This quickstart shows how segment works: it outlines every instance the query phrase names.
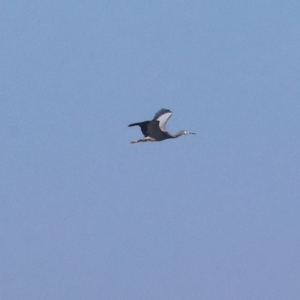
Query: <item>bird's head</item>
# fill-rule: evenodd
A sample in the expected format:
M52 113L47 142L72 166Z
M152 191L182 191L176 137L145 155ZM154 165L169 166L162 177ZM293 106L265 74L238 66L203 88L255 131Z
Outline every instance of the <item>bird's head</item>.
M183 135L187 135L191 134L195 135L197 134L186 130L183 130L182 133Z
M181 130L179 131L175 134L171 136L175 138L176 138L183 135L187 135L191 134L195 135L197 133L193 133L189 131L185 130Z

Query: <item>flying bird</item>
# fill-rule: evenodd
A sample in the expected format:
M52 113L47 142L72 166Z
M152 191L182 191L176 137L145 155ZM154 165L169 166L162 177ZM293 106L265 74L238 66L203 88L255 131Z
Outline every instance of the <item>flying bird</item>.
M169 119L172 115L172 112L168 109L160 109L155 115L153 119L154 120L135 123L128 125L128 127L137 126L139 126L144 136L142 139L131 141L131 143L145 142L150 141L162 141L166 139L175 138L179 137L179 136L191 134L195 135L196 134L186 130L181 130L174 134L170 134L170 133L166 131L166 124Z

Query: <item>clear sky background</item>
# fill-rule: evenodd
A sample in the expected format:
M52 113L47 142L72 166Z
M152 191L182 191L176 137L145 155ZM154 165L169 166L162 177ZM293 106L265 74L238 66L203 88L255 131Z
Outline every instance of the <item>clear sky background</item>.
M225 299L300 300L300 11L300 1L227 1L215 0L193 1L30 1L1 1L0 8L1 43L0 50L0 136L1 140L0 197L0 300L159 299ZM154 143L129 144L131 140L142 137L139 128L128 128L127 124L151 119L159 108L169 108L174 113L166 128L173 133L180 129L195 131L197 135Z

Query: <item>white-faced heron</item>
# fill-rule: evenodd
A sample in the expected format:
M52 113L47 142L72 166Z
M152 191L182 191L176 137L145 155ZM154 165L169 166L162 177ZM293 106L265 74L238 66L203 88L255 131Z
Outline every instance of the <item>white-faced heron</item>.
M175 138L176 138L183 135L194 134L195 136L195 133L190 132L186 130L181 130L174 134L170 134L170 133L166 131L165 127L167 122L172 115L172 112L168 109L160 109L155 115L153 119L154 120L130 124L129 127L134 126L140 126L142 132L144 136L144 138L134 141L130 142L133 143L143 142L150 141L162 141L166 139Z

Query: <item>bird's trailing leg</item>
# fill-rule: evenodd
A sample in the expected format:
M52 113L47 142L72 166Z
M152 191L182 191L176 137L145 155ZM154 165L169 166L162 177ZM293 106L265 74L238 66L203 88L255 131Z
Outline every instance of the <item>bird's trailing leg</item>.
M130 142L130 143L134 144L140 142L155 141L155 139L151 137L146 137L144 138L143 138L139 140L134 140Z

